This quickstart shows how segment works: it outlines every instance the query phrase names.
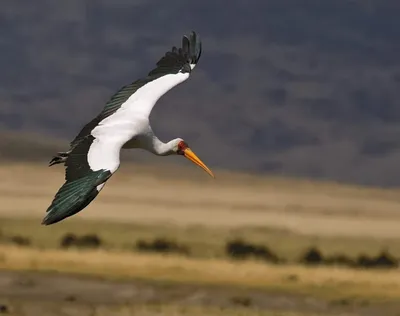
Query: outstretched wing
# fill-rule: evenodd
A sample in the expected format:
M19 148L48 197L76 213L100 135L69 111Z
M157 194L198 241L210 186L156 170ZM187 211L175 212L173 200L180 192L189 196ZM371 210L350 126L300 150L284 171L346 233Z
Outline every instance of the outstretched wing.
M116 92L106 104L102 112L84 127L71 143L71 149L75 146L97 126L108 117L107 121L111 123L113 115L121 109L128 109L131 114L139 114L148 117L158 99L168 91L177 85L188 79L192 71L199 61L202 51L202 45L199 37L194 31L188 36L182 36L182 44L180 48L172 47L157 63L155 68L149 72L147 76L121 88L120 90Z
M93 201L107 181L118 168L120 163L120 155L121 143L117 142L113 139L104 139L89 135L80 141L69 154L65 162L66 167L65 182L56 194L50 206L48 207L46 215L41 224L48 225L56 223L81 211Z
M140 129L138 119L149 116L154 105L160 97L175 86L188 79L192 71L198 62L201 55L201 42L196 33L192 32L189 37L183 35L181 48L172 47L157 63L157 67L150 71L146 77L123 87L111 97L100 114L85 126L70 144L70 150L53 158L49 165L64 162L66 167L65 182L56 194L52 203L48 209L42 224L48 225L58 222L81 211L96 197L106 182L117 169L120 163L119 156L121 147Z

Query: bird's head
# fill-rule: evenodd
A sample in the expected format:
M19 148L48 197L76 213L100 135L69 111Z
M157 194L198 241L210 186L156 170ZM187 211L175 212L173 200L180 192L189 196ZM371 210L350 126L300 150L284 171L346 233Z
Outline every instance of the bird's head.
M172 151L178 155L182 155L183 156L200 167L212 177L215 178L214 174L213 173L197 156L189 147L187 143L182 139L181 138L177 138L172 141Z

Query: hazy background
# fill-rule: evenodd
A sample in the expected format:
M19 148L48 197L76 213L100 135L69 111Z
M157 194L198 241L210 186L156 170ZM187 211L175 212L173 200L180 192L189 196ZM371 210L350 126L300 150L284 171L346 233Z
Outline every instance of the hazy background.
M391 0L203 0L197 1L167 0L2 0L0 12L0 313L16 316L102 315L259 316L308 315L399 316L400 304L400 114L400 1ZM98 114L116 90L146 75L172 46L179 46L183 35L196 30L203 40L203 56L190 79L164 96L155 107L151 117L153 129L163 141L182 136L216 174L215 180L182 157L158 157L140 150L123 151L121 167L98 197L83 211L51 227L39 225L64 178L64 166L47 167L54 152L68 149L68 144L88 121ZM395 188L374 188L309 180L311 178ZM257 176L235 172L240 171L272 176ZM301 177L306 179L285 178L280 175Z
M320 178L372 185L400 185L399 153L400 129L400 85L400 3L396 0L323 0L267 0L229 1L207 0L198 1L164 0L151 1L125 0L12 1L3 0L0 11L0 127L20 134L5 133L0 145L3 157L15 157L10 148L18 144L27 132L70 141L84 124L100 111L110 96L119 88L145 75L171 46L179 45L183 34L196 30L202 38L204 51L199 64L189 81L175 89L159 101L152 115L152 126L162 140L182 136L211 167ZM46 156L61 145L57 141L31 135L17 153L20 159L35 157L46 164L50 157ZM148 154L137 153L136 157L150 158Z

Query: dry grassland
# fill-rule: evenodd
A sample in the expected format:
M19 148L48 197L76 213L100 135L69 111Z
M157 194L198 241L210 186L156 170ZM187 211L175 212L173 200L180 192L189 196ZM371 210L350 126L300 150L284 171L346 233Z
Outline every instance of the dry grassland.
M127 304L123 305L88 305L72 303L60 303L44 302L9 300L9 304L13 306L12 311L8 316L30 316L34 315L47 316L73 315L86 316L163 316L167 315L174 316L329 316L325 313L312 313L275 311L271 311L243 308L222 308L206 306L182 306L178 304L139 304L131 305Z
M136 240L163 237L174 239L190 247L194 257L223 257L226 240L238 237L269 246L281 256L290 260L297 260L306 247L319 246L325 254L343 253L353 257L360 254L376 255L382 249L387 248L395 255L400 256L400 190L388 190L341 185L333 183L233 174L216 170L217 179L213 180L200 170L192 166L178 167L170 164L165 167L123 164L119 171L114 175L96 200L83 211L60 223L47 227L40 226L40 221L59 186L64 180L63 167L49 167L37 164L0 165L0 231L10 235L21 234L30 238L35 246L45 248L57 248L63 235L69 231L79 234L94 233L101 236L107 248L131 250Z
M197 168L167 165L167 168L126 164L113 176L97 199L81 213L56 225L45 227L39 223L59 186L63 183L64 173L62 166L49 168L44 164L15 164L0 166L0 232L6 235L22 235L31 239L33 247L27 249L0 244L0 270L52 271L90 275L111 279L155 280L173 284L191 284L197 286L224 286L293 295L304 295L325 300L383 302L400 302L400 274L399 270L381 271L367 271L328 267L310 268L293 265L274 266L255 261L233 262L226 260L224 247L227 240L237 237L269 246L282 257L295 261L306 247L316 245L329 255L338 252L353 256L363 253L374 255L384 247L400 257L400 191L340 185L333 183L233 174L215 170L217 177L214 181ZM223 310L205 305L194 307L169 304L153 306L147 304L142 306L118 306L115 313L109 310L113 306L104 306L103 312L109 315L203 315L267 315L298 316L304 314L240 309ZM170 256L140 254L131 250L138 239L149 239L155 237L167 237L189 246L192 251L190 258ZM104 247L99 251L58 250L61 237L68 232L80 234L95 233L104 241ZM103 315L99 304L92 313L75 312L80 315ZM39 305L48 312L52 308ZM12 305L18 307L18 299ZM22 306L30 305L24 301ZM14 315L26 315L18 312Z
M150 241L159 238L170 240L189 248L191 258L227 258L226 242L237 238L241 238L249 242L269 247L275 253L281 258L294 262L298 261L309 247L318 247L325 256L342 254L354 259L360 255L376 256L383 248L400 259L400 240L396 238L389 239L368 237L322 236L297 234L287 230L258 226L230 227L217 227L202 225L181 225L156 222L151 224L141 223L125 223L73 218L64 222L60 225L54 225L47 227L41 227L39 218L0 218L0 232L5 236L21 236L26 237L30 240L33 247L43 249L59 249L62 240L69 232L79 236L94 234L102 239L102 249L131 252L136 250L135 245L138 240Z
M122 280L131 279L157 280L159 282L166 282L205 285L225 285L266 290L274 293L279 292L311 295L318 298L331 299L349 298L356 299L365 299L381 301L400 299L400 273L396 271L359 271L336 268L310 268L295 266L270 266L263 263L251 262L239 263L213 259L204 260L183 258L174 256L133 254L103 251L88 251L82 252L74 251L25 249L2 246L0 250L0 268L6 270L53 271L98 276L105 278Z
M262 226L288 230L305 235L387 238L400 238L399 226L400 222L400 195L398 190L369 189L328 183L308 182L308 181L239 175L216 171L217 178L213 180L197 168L170 166L165 167L133 166L125 163L109 181L97 199L82 212L77 215L79 218L103 220L118 222L153 223L171 223L177 225L200 225L220 227ZM64 179L64 168L59 166L49 168L44 164L17 164L0 166L0 217L33 217L42 218L47 207Z

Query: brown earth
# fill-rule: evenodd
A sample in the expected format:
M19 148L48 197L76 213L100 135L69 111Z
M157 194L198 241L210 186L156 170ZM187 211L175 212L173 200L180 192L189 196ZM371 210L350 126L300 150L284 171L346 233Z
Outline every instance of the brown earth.
M196 168L173 167L167 168L124 164L112 178L97 199L82 212L74 216L74 221L84 217L89 225L94 219L118 223L162 224L169 223L182 227L201 225L217 231L221 228L260 227L286 230L297 234L321 237L372 238L381 240L400 237L399 229L400 217L399 209L400 201L398 190L367 189L360 187L286 179L264 178L216 171L217 179L213 180ZM364 299L356 299L349 295L337 301L275 291L235 289L224 286L160 283L145 281L115 282L56 274L40 274L3 271L0 275L0 299L9 310L9 314L17 316L28 315L48 316L53 315L141 315L251 315L314 316L318 315L353 316L399 316L400 304L397 300L379 303ZM28 216L36 219L38 227L48 205L64 178L64 168L50 167L39 164L8 164L0 167L0 215L5 218L22 219ZM334 274L329 274L329 284L336 280L340 286L353 290L353 284L336 278ZM67 223L73 225L73 220L67 220L50 228L42 227L43 232L61 229ZM375 279L368 278L362 281L366 289L381 279L383 274L377 274ZM312 279L313 273L311 269L307 276ZM391 291L391 282L384 291ZM124 263L126 268L132 269L132 265ZM26 233L22 225L21 233ZM348 270L345 275L354 273Z
M383 305L366 301L359 301L345 300L328 302L305 296L273 293L257 290L243 290L234 288L170 284L144 281L107 281L99 279L69 275L13 272L0 271L0 303L5 305L11 315L41 315L45 316L56 315L103 315L101 311L108 315L126 315L120 311L133 309L143 306L158 306L169 305L189 308L197 308L202 307L241 311L245 309L246 315L263 311L273 313L269 315L285 315L290 312L302 315L313 315L392 316L399 315L400 307L400 302ZM144 315L154 315L148 313Z

